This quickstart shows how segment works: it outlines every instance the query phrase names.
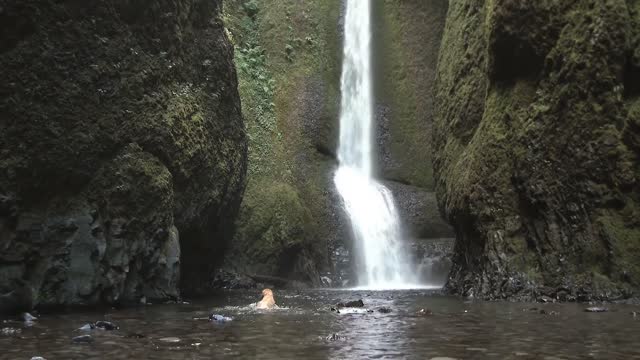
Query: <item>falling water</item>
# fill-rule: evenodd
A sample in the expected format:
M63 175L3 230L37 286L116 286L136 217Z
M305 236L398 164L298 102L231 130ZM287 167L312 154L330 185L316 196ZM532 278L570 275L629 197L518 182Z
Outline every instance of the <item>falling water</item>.
M338 154L340 165L335 175L334 181L351 221L359 264L358 279L360 286L372 289L410 288L414 282L413 269L402 247L400 225L392 194L387 188L372 178L372 84L370 42L371 38L370 7L370 0L347 0L344 37L344 53L341 86L342 95L340 125L340 140Z

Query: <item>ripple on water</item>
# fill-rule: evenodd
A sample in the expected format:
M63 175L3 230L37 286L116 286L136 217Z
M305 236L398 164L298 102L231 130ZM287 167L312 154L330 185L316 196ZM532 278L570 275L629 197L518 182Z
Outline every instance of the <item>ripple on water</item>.
M640 357L638 338L640 323L628 314L639 310L637 306L611 305L609 312L595 315L583 312L583 307L573 304L544 304L544 310L560 312L558 317L523 310L541 305L509 303L465 303L457 299L423 291L334 291L310 290L276 292L276 299L282 308L274 311L257 310L247 305L255 301L257 291L229 291L214 297L198 299L187 305L159 305L102 312L83 312L67 314L43 314L31 328L18 323L6 323L2 326L20 329L19 335L12 336L0 335L1 359L28 359L37 355L48 359L107 358L111 360L126 359L260 358L265 359L300 358L309 359L346 359L391 358L428 359L442 357L462 359L487 357L537 359L627 358ZM89 332L94 340L91 344L72 344L71 339L81 333L74 331L85 323L104 319L118 324L119 330ZM329 309L338 302L362 298L366 307L336 314ZM210 312L232 317L233 321L221 324L207 321ZM366 313L367 309L377 309L383 306L393 309L391 313ZM428 316L416 314L421 309L430 309L433 314Z

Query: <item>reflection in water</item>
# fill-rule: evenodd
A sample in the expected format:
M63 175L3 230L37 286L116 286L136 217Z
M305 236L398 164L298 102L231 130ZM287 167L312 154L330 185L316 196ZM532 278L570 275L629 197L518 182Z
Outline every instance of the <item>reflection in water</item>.
M403 358L409 356L411 352L406 331L408 329L406 319L400 314L392 314L395 308L393 295L382 295L384 296L365 297L368 310L373 312L369 313L341 314L336 320L341 326L340 334L346 338L339 346L332 348L329 358L333 359L358 358ZM390 308L392 313L385 314L380 312L380 308ZM380 334L394 334L391 336L380 336Z
M255 302L259 295L258 290L251 292L226 292L216 297L198 300L189 305L155 305L131 309L44 315L33 327L25 327L21 323L3 322L0 327L19 327L23 332L15 335L0 335L0 359L28 359L36 355L51 359L220 359L231 358L284 359L351 359L384 358L430 359L434 357L508 359L619 359L640 358L640 319L634 319L630 312L639 310L637 306L611 305L609 313L584 313L584 306L576 304L469 303L426 290L408 291L332 291L276 292L276 299L285 309L273 311L258 311L246 305ZM94 343L73 345L70 338L79 334L75 329L88 322L100 319L110 320L121 326L119 331L93 331ZM362 298L370 313L335 313L330 310L332 303ZM217 324L193 318L206 318L211 310L216 313L234 317L233 322ZM416 314L422 308L433 310L430 316ZM539 310L558 311L558 315L541 314ZM391 313L378 312L381 307L391 308ZM334 340L326 339L330 334L339 334ZM178 342L162 341L177 336Z

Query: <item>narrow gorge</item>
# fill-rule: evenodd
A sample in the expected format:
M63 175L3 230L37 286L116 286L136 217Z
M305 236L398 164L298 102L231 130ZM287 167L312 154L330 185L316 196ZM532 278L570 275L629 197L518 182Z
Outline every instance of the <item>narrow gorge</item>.
M153 320L165 319L173 325L180 307L204 299L244 320L243 306L253 293L269 287L302 318L329 333L329 343L359 339L363 349L323 348L322 358L362 358L377 337L397 328L397 349L411 348L413 316L426 320L434 308L456 313L451 323L429 317L451 335L467 321L458 315L479 303L496 311L498 322L512 323L489 300L574 306L618 304L636 306L640 300L640 0L324 0L101 0L93 2L45 0L0 0L0 317L8 324L25 311L57 314L68 310L131 309L172 306L164 316L149 311ZM361 334L333 318L355 303L351 296L374 304L365 309L349 310ZM582 323L571 307L543 308L545 315L566 310L572 317L559 327ZM9 338L1 325L0 342L30 333L27 325ZM380 316L394 326L386 328L364 317ZM417 352L375 353L381 357L400 357ZM419 350L427 358L448 355ZM637 309L617 308L635 318ZM294 323L286 330L307 334ZM243 345L252 330L242 328ZM331 318L316 321L316 311ZM485 347L469 342L465 350ZM210 321L232 318L220 313ZM194 321L203 309L191 309Z

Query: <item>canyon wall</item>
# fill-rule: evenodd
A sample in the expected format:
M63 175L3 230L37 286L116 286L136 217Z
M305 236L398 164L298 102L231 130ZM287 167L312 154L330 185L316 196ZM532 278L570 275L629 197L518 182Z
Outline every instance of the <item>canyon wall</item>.
M511 0L480 1L460 0L450 2L437 71L435 119L433 137L435 180L441 210L455 229L457 239L448 289L456 294L492 299L528 299L546 296L562 300L613 300L636 295L640 285L640 163L640 1L619 0L540 1L526 2Z
M321 285L321 277L340 282L346 276L347 268L336 269L337 258L344 251L342 243L349 234L333 182L333 173L337 163L335 156L338 136L338 119L340 95L341 23L341 1L299 1L287 0L263 1L230 0L225 2L225 21L236 49L236 64L239 76L239 88L249 141L248 183L237 224L237 232L225 268L230 271L248 275L278 277L300 284Z
M137 301L144 298L178 298L180 286L189 291L205 287L230 238L245 183L247 143L241 113L232 48L226 36L220 15L221 0L59 2L50 0L0 1L0 197L0 293L5 307L37 305L75 305Z

